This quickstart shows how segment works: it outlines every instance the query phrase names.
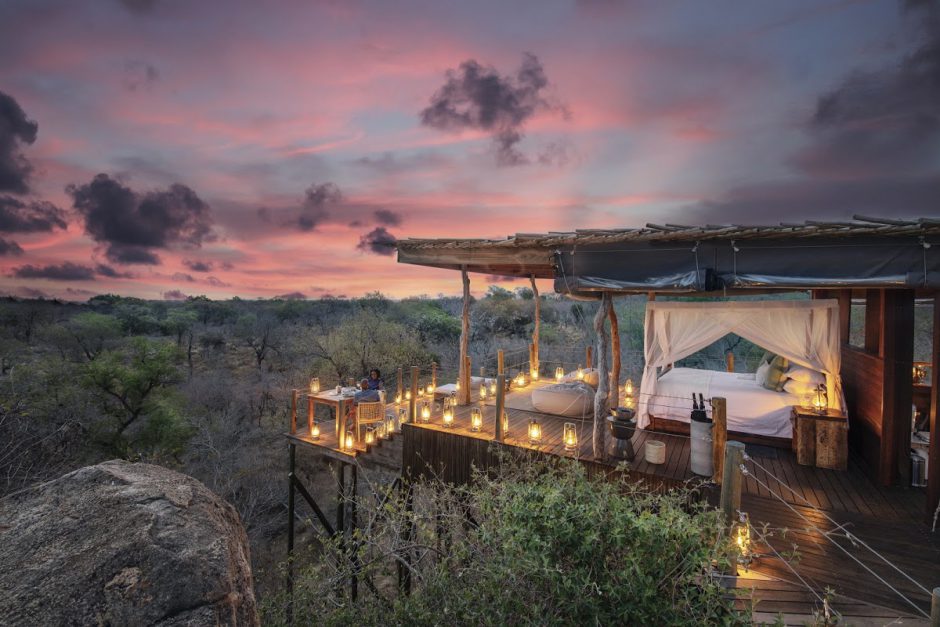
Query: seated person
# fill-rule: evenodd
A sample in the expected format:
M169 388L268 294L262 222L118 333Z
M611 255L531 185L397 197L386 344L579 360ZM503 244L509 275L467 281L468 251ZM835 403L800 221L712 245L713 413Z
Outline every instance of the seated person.
M380 390L384 389L384 384L381 375L380 371L377 369L372 369L369 374L367 381L369 390Z
M381 399L379 388L370 388L370 379L362 379L359 386L359 390L355 392L353 399L355 404L362 402L376 402Z

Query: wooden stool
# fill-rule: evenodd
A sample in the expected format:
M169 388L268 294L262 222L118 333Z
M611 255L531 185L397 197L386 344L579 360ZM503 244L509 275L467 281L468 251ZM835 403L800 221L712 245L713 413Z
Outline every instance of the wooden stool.
M847 444L848 428L847 416L831 408L819 415L815 410L794 406L792 417L793 430L792 445L799 464L831 469L846 470L848 450Z

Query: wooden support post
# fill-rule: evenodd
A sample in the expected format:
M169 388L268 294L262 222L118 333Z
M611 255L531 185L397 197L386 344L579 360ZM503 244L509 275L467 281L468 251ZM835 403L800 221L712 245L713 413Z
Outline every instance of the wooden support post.
M436 390L437 386L437 363L432 361L431 366L431 381L432 389Z
M315 418L314 411L315 413L315 404L313 395L308 395L307 398L308 403L307 412L307 430L306 435L311 436Z
M296 434L297 422L297 408L298 402L299 390L293 388L291 398L291 406L290 429L290 434Z
M472 390L471 388L472 360L468 355L464 361L464 366L463 370L464 374L464 381L461 385L461 405L469 405L471 402L471 394Z
M593 345L588 345L585 350L585 368L592 368L593 356Z
M713 451L713 481L720 485L723 479L723 465L725 457L725 446L727 439L727 408L726 399L721 397L711 398L713 425L712 433Z
M741 496L743 481L743 475L740 467L743 462L745 446L742 442L730 441L726 443L723 467L723 477L720 498L720 508L723 518L727 525L733 523L741 506Z
M598 387L595 393L592 440L592 451L595 458L601 460L606 459L607 454L606 445L606 433L607 429L606 420L608 413L609 378L607 354L608 345L607 322L611 305L611 296L609 292L603 292L601 302L594 320L594 328L598 343Z
M532 339L532 343L533 347L530 368L540 372L540 353L539 349L540 339L540 329L541 307L540 296L534 275L530 275L530 281L533 293L534 303L534 325Z
M403 368L399 367L397 370L397 385L396 392L402 401L404 401L405 392L403 386Z
M913 397L912 369L913 365L914 309L914 291L906 289L882 290L880 298L882 317L880 328L880 345L884 363L882 426L879 477L883 485L910 485L911 410Z
M612 301L609 312L611 340L611 376L610 374L611 385L609 393L609 407L614 408L619 407L619 398L620 390L619 386L621 371L621 349L618 318Z
M526 374L532 375L532 373L537 371L537 366L535 354L535 344L530 342L529 347L529 372Z
M503 433L502 416L505 409L505 386L506 376L501 373L497 375L496 382L495 417L495 441L500 442L504 441L505 434Z
M411 398L409 402L409 415L408 422L412 424L416 422L417 415L416 411L418 395L420 370L416 365L411 368Z
M931 599L930 627L940 627L940 587L937 587L932 590Z
M501 375L505 374L505 365L504 350L500 348L497 352L497 375Z
M349 493L346 500L347 514L346 542L348 542L350 558L353 566L350 577L350 597L353 602L357 601L358 591L358 578L359 564L357 543L355 539L355 534L357 523L357 500L358 468L358 464L350 464L350 480Z
M935 514L940 503L940 418L940 406L940 351L940 295L933 298L933 337L931 379L931 393L929 423L930 440L928 455L926 485L926 506L927 524L932 527Z
M294 536L295 514L295 487L294 482L295 462L296 444L289 443L288 505L287 556L286 585L288 594L287 611L287 620L288 624L293 624L293 586L294 582L293 571ZM296 398L297 390L294 390L294 394Z
M726 353L726 371L733 374L735 367L735 360L733 352L730 351Z
M470 403L470 374L467 370L467 358L469 353L470 319L470 283L468 273L464 265L461 270L461 274L463 287L463 301L461 321L461 332L459 346L458 381L460 382L461 389L458 395L458 399L461 404L465 405Z

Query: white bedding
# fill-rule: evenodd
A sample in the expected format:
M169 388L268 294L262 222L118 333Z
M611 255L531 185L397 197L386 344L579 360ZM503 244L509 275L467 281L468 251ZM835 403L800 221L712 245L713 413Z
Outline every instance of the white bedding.
M706 399L713 397L724 397L727 401L727 422L728 430L773 437L788 438L792 437L791 419L792 406L800 403L798 395L768 390L756 383L754 374L734 373L686 368L674 368L660 377L657 382L655 392L649 399L648 412L653 416L689 423L692 406L692 393L702 393Z

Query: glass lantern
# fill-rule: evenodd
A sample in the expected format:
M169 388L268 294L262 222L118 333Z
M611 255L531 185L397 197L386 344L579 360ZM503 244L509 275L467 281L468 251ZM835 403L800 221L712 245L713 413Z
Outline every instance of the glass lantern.
M577 379L579 380L583 380L585 375L584 370L581 364L579 364L577 371Z
M365 445L371 445L375 443L376 437L375 429L371 427L366 429L365 436Z
M555 370L555 381L557 382L561 382L565 375L564 368L560 366L558 366Z
M533 419L529 421L528 432L528 436L530 443L535 444L540 444L542 437L542 431L540 423L537 420Z
M398 411L399 428L401 428L400 425L408 423L408 410L402 406Z
M453 407L445 406L442 413L442 423L445 428L450 428L454 426L454 411Z
M318 424L315 422L311 425L310 434L311 439L315 441L319 440L320 436L320 429Z
M828 406L827 390L825 384L818 384L814 393L813 406L814 410L820 415L826 413Z
M426 400L422 402L420 413L422 423L429 423L431 416L431 405L430 401Z
M319 378L315 377L311 378L309 386L310 394L318 394L320 391L320 382Z
M471 410L471 419L470 430L473 432L480 432L482 428L482 413L481 409L476 407Z
M578 436L576 426L574 423L569 422L564 424L563 436L564 450L571 451L577 448L578 442Z
M346 451L352 451L354 448L354 438L353 434L351 430L346 431L343 444Z
M479 392L479 400L482 402L486 400L487 394L487 387L485 383L481 384Z

